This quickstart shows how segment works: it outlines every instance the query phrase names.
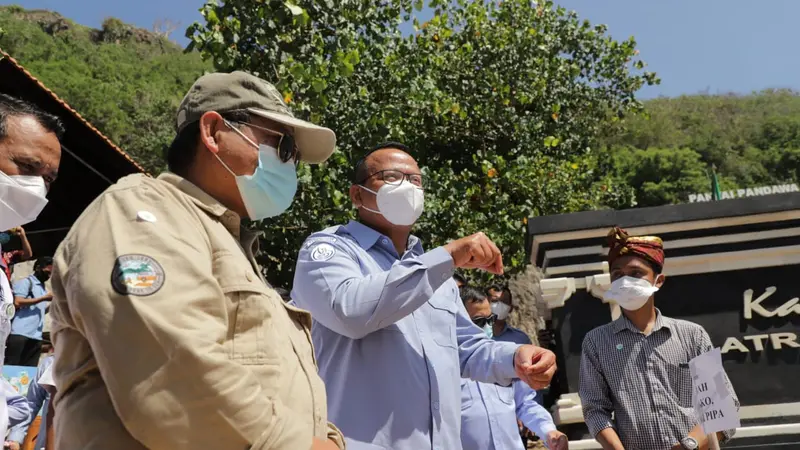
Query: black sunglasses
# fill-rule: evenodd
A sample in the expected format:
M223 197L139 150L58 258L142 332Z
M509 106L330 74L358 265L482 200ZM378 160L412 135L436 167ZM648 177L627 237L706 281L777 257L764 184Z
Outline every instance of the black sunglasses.
M295 139L292 134L286 134L263 127L249 123L241 122L235 122L238 125L248 126L265 132L272 135L279 136L278 153L281 162L285 163L294 160L295 165L299 162L300 156L296 146Z
M485 317L478 317L472 318L473 323L479 327L479 328L483 328L487 325L493 325L497 318L498 317L494 314L489 315L491 316Z

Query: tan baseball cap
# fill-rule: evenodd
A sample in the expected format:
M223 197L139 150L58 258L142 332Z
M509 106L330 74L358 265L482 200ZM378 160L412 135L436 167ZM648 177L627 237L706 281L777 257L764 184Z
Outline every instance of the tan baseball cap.
M296 118L283 100L282 96L274 86L266 81L246 72L237 71L232 73L217 73L207 74L199 78L190 89L179 106L176 123L176 129L179 133L186 125L198 121L203 114L210 111L221 113L237 110L245 110L252 114L278 122L293 129L295 141L302 160L309 163L322 163L334 152L336 141L335 133L331 130Z

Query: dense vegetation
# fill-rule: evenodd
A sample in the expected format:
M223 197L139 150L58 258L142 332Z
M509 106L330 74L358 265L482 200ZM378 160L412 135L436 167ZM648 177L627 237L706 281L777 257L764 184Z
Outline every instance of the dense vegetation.
M105 20L101 30L91 29L74 23L53 12L37 10L25 10L16 6L0 7L0 49L7 52L117 144L153 173L159 173L164 166L161 156L163 146L169 143L174 135L175 109L188 88L196 78L211 67L196 53L183 53L182 48L155 33L135 28L113 18Z
M291 281L294 253L307 233L349 218L347 191L350 164L371 144L389 138L411 143L434 183L418 230L432 246L476 230L485 230L500 243L512 268L523 265L523 217L599 208L620 208L685 202L690 193L710 191L709 167L716 166L723 190L796 181L800 171L800 97L792 91L772 91L745 95L698 95L644 102L644 115L634 95L640 86L657 82L655 75L644 71L633 40L618 42L608 37L604 26L590 26L572 13L543 2L537 6L528 1L482 2L429 2L441 12L409 36L400 34L396 24L413 16L412 2L338 2L228 0L220 6L208 5L202 10L206 21L187 30L197 51L186 52L161 36L108 18L99 31L83 27L51 12L0 6L0 46L155 174L163 169L161 153L173 136L174 108L195 78L206 70L239 68L270 75L299 114L333 127L339 135L340 153L320 168L301 167L301 188L294 208L280 219L262 224L266 233L264 263L273 282L284 285ZM263 52L254 59L255 45Z

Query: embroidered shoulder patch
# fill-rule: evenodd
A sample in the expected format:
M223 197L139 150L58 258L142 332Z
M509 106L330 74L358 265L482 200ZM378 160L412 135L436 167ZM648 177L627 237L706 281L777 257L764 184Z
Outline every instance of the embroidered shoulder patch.
M326 243L319 244L311 250L311 254L310 256L313 261L325 261L329 260L334 256L336 252L335 248L331 244Z
M4 312L8 320L11 320L15 315L16 308L15 307L14 303L6 303L4 307Z
M128 254L117 257L111 277L111 282L112 286L117 293L124 295L146 296L151 295L158 291L163 286L165 279L165 273L161 265L154 259L148 256L139 254Z
M311 238L305 242L305 246L306 248L310 248L314 244L322 242L334 243L338 240L334 237L330 237L325 236L321 237Z

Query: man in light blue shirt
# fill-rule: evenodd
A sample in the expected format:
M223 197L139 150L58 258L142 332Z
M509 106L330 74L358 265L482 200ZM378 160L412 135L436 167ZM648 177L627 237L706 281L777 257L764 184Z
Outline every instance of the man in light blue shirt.
M508 385L518 377L538 388L548 384L555 370L555 355L537 347L495 342L487 338L470 320L458 295L457 283L452 279L455 268L486 270L493 273L502 273L502 259L498 249L482 232L425 252L420 240L409 232L422 212L425 178L402 144L390 143L375 147L355 167L354 183L350 189L351 200L358 209L359 220L314 234L305 241L299 254L292 294L294 304L313 313L312 333L320 374L327 384L329 416L345 435L349 450L460 450L460 377Z
M511 386L502 386L463 379L461 383L462 419L461 435L463 450L524 450L525 446L519 432L517 420L542 438L550 450L567 450L567 437L557 430L548 411L536 401L536 392L525 384L516 379ZM493 325L496 317L484 292L473 287L465 286L460 291L462 301L473 323L484 331L490 338L493 334Z
M7 440L21 445L24 441L30 425L39 412L42 411L42 419L40 424L39 431L34 448L34 450L41 450L45 448L46 440L47 418L47 414L50 401L50 396L45 387L39 384L40 377L53 362L55 356L51 355L44 358L30 384L25 398L31 412L28 418L12 428Z
M0 377L0 388L5 398L5 404L3 409L0 413L7 416L1 419L7 424L7 428L0 428L1 434L5 437L9 429L29 419L31 415L31 411L27 402L4 377ZM20 447L9 441L4 441L4 448L15 450L19 450Z
M504 286L493 285L487 289L492 311L497 317L493 329L493 338L498 341L516 343L522 345L532 343L530 337L523 331L513 327L507 323L508 318L514 307L511 293L508 287Z
M52 257L41 257L35 262L33 274L13 284L14 303L17 310L11 324L11 333L8 339L5 358L5 363L9 365L29 366L34 367L38 366L42 347L42 334L44 323L44 318L52 297L45 286L52 273L53 265Z

